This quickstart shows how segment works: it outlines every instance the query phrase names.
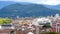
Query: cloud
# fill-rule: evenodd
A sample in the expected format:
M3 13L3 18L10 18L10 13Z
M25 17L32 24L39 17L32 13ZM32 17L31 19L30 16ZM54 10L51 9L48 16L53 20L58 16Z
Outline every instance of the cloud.
M41 4L52 5L59 5L60 4L60 0L0 0L3 1L10 1L21 2L28 2L32 3Z
M60 1L58 0L48 0L41 3L43 4L54 5L59 5L60 3Z

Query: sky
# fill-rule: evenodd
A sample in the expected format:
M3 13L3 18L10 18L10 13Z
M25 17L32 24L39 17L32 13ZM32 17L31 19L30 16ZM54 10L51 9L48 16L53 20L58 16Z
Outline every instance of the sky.
M32 3L41 4L52 5L59 5L60 4L60 0L0 0L1 1L9 1L20 2L28 2Z

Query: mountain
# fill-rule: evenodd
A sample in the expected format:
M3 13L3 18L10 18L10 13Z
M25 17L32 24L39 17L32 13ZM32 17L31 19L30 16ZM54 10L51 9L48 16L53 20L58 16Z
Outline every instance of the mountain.
M60 5L43 5L46 7L51 9L60 10Z
M0 10L0 16L3 17L14 17L18 16L23 17L34 17L45 16L56 15L54 14L59 13L60 15L60 10L56 10L47 8L42 5L34 4L23 5L18 3L14 4L12 4L5 7Z
M0 1L0 9L1 9L6 6L17 3L24 5L32 4L33 3L23 2L19 2L7 1ZM51 5L45 5L41 4L44 6L50 9L60 10L60 5L53 5L55 6Z
M11 4L15 4L17 2L7 1L0 1L0 9Z
M30 4L32 3L23 2L19 2L7 1L0 1L0 9L4 7L12 4L19 3L25 5Z

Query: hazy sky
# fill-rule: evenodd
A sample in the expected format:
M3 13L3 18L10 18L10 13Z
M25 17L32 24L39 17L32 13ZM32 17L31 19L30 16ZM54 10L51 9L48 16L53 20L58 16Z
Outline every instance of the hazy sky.
M1 1L9 1L20 2L28 2L33 3L42 4L53 5L59 5L60 4L60 0L0 0Z

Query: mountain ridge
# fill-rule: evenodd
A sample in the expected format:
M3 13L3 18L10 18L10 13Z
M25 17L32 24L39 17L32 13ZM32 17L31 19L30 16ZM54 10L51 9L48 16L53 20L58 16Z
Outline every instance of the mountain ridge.
M42 5L34 4L24 5L17 3L16 4L12 4L5 7L0 10L0 16L4 15L2 16L7 17L14 17L18 16L23 17L32 17L35 16L33 17L45 16L49 16L57 14L57 13L60 14L60 10L56 10L47 8Z
M1 9L6 6L17 3L19 3L23 5L33 4L35 3L23 2L19 2L7 1L0 1L0 9ZM56 6L50 5L39 4L42 5L50 9L60 10L60 5L54 5Z

